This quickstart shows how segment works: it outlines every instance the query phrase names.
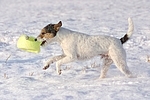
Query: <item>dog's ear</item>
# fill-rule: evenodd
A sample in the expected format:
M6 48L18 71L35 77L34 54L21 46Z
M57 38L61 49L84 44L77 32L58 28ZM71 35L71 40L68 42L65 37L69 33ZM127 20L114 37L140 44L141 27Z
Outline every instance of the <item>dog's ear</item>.
M62 22L60 20L59 23L54 25L54 29L57 31L59 31L60 27L62 26Z

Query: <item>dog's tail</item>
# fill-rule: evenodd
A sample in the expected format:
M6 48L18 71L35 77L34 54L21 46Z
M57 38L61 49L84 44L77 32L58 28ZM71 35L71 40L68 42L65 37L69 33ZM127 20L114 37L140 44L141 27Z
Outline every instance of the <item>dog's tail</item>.
M131 36L133 32L134 28L133 22L131 18L128 18L128 30L126 34L124 35L125 36L120 39L122 44L124 44L128 39L129 41L129 39Z

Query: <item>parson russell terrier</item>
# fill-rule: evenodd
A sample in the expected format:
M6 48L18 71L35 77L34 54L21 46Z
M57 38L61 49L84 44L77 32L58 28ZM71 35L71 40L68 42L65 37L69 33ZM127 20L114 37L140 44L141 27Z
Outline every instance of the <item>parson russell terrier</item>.
M114 62L114 63L119 70L128 77L132 77L132 73L130 72L126 62L126 53L123 47L123 45L131 36L133 32L134 28L133 23L131 18L128 18L128 30L126 34L120 39L113 37L102 35L90 35L74 31L61 27L62 26L62 22L60 21L59 23L55 24L49 24L42 29L40 34L35 40L35 41L38 40L42 41L42 44L40 45L44 45L46 42L49 43L55 42L59 43L63 51L63 54L58 56L53 57L50 59L48 61L44 67L43 69L46 70L52 63L56 62L56 69L58 74L60 75L61 73L61 65L64 64L79 60L82 60L89 59L95 56L101 56L103 59L103 64L102 66L100 78L105 78L106 76L106 74L111 64Z

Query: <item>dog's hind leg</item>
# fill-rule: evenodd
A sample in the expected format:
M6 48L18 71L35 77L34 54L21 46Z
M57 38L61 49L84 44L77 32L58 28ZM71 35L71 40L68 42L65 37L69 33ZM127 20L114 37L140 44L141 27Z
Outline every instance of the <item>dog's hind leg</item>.
M49 60L48 61L44 67L43 70L47 70L45 69L49 68L50 64L51 64L65 57L65 55L59 55L54 57L53 57Z
M120 48L116 47L117 48L112 48L109 50L109 54L114 63L119 70L128 77L132 77L132 73L129 71L126 61L126 55L125 51L121 46Z
M108 56L104 56L102 57L103 59L103 65L102 66L100 78L105 78L106 76L106 74L110 66L113 62L111 58Z

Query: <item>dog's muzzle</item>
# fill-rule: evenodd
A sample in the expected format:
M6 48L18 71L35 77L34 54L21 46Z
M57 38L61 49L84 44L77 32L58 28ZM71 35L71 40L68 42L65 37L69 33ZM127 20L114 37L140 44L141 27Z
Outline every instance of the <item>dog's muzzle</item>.
M46 42L46 40L43 40L41 44L42 47ZM36 41L39 39L35 38L35 42Z

